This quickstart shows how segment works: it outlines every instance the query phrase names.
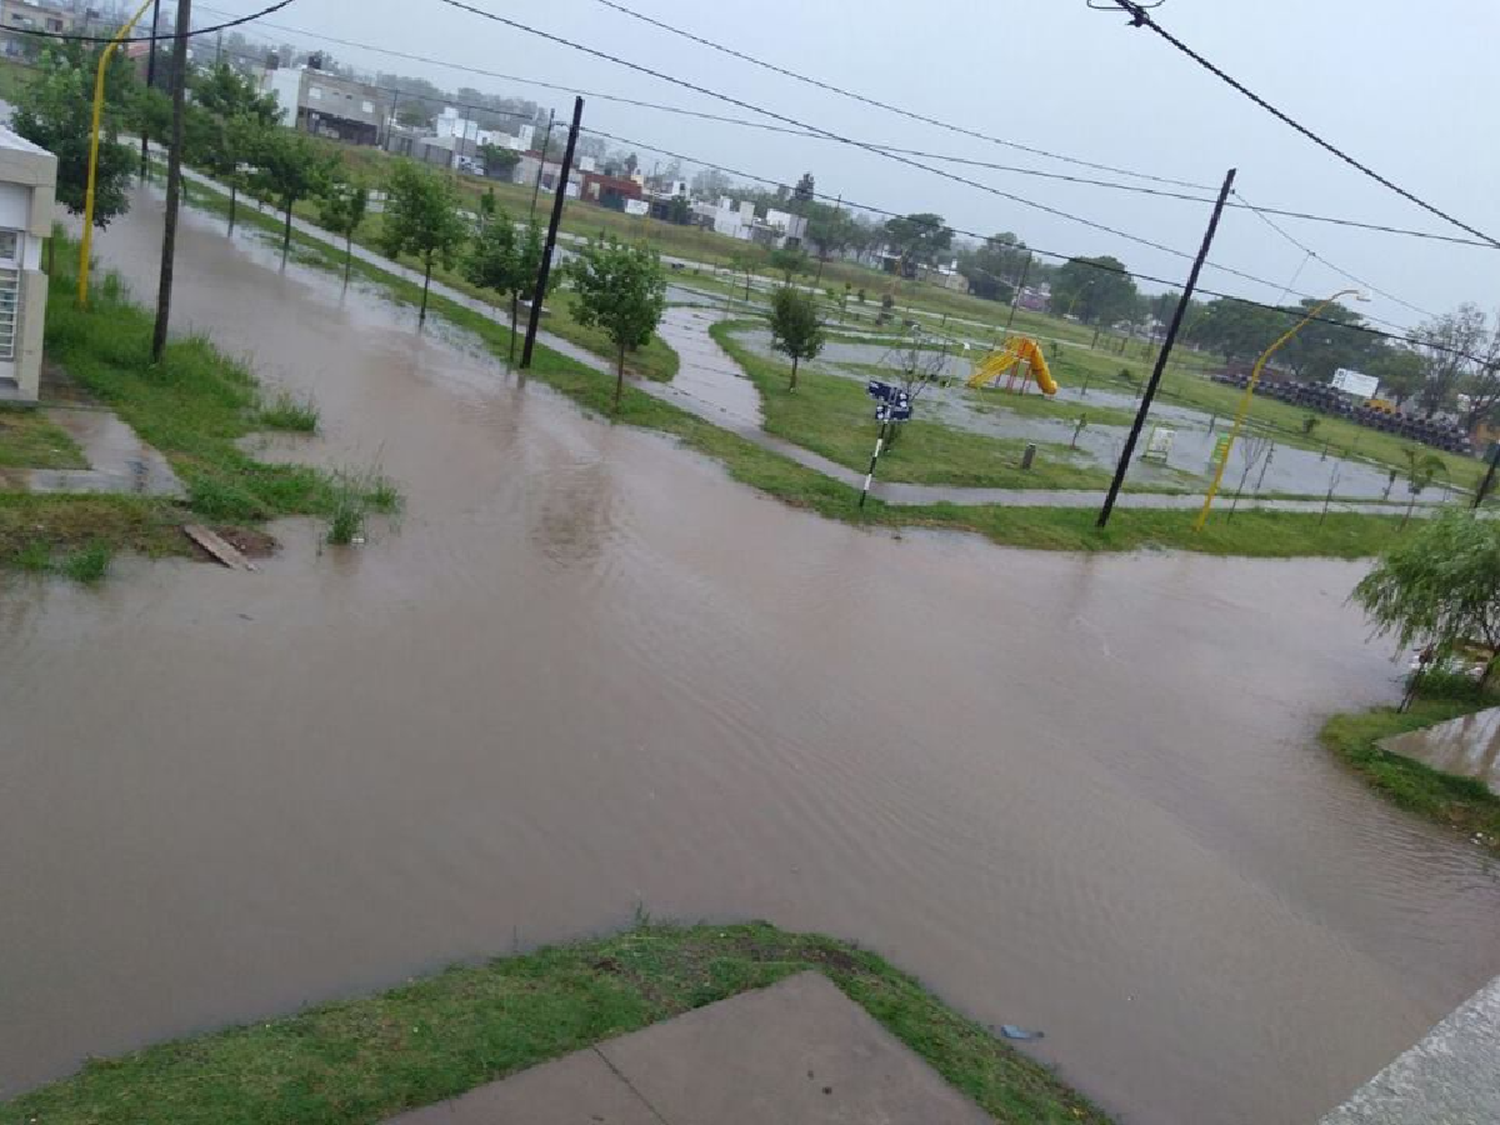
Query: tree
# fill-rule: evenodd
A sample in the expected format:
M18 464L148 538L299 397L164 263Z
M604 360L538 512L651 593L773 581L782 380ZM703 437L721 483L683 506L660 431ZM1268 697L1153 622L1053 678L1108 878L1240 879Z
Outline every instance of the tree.
M831 257L842 252L850 246L859 234L860 228L850 214L840 208L825 204L814 202L808 204L802 211L807 220L804 241L813 247L819 260L825 262Z
M428 104L414 101L407 101L397 109L396 117L398 124L413 129L430 129L433 125L435 116Z
M520 154L506 147L487 143L479 146L479 155L484 175L489 178L509 180L520 159Z
M1500 523L1454 509L1437 516L1387 551L1355 589L1351 599L1369 614L1378 635L1394 634L1400 647L1430 648L1435 661L1451 655L1468 641L1479 642L1492 652L1500 649ZM1485 673L1493 669L1493 658Z
M1224 298L1208 303L1185 327L1187 341L1219 353L1228 362L1257 358L1285 329L1282 316L1277 311L1235 300Z
M1323 309L1313 321L1305 325L1277 354L1298 378L1318 382L1328 382L1339 368L1358 369L1376 354L1379 338L1356 327L1364 323L1359 314L1335 302ZM1282 332L1314 310L1319 302L1308 299L1289 311Z
M639 168L639 160L635 152L630 152L623 161L627 176L631 176L635 175Z
M1407 460L1407 481L1409 493L1409 503L1403 517L1402 525L1409 521L1418 496L1439 478L1447 478L1447 466L1441 458L1422 447L1413 445L1405 447L1403 451Z
M883 230L888 244L900 257L903 276L914 277L919 266L932 264L938 255L952 245L953 231L945 225L942 217L932 213L915 213L887 220Z
M691 223L693 213L691 205L686 196L676 195L671 198L667 206L667 221L677 225L685 226Z
M236 218L238 193L247 183L244 170L262 142L263 135L277 123L281 112L273 96L260 93L254 82L240 75L227 65L219 65L195 76L192 82L194 101L185 120L185 144L187 159L230 188L229 233L233 233ZM153 135L161 135L161 129L152 128Z
M1013 298L1015 289L1026 266L1029 251L1021 240L1011 232L1003 232L989 237L981 246L959 256L959 272L968 280L970 292L983 299L1007 302Z
M772 348L788 356L792 363L789 387L790 391L796 391L799 364L801 360L814 358L821 350L824 342L823 327L818 314L816 297L789 286L782 286L772 294L770 320Z
M792 201L800 208L813 202L815 198L815 180L813 175L810 171L802 174L793 190Z
M580 325L602 329L617 349L617 376L613 408L617 414L623 393L625 354L648 343L666 308L666 279L657 253L646 247L632 247L603 235L578 254L568 268L577 297L573 314Z
M455 251L468 235L467 227L459 213L459 199L451 178L403 159L397 162L391 173L381 236L383 250L394 259L405 253L416 257L422 266L424 277L418 324L425 323L432 270L438 263L451 268Z
M480 196L476 204L477 216L481 230L494 220L500 212L499 202L492 185L487 191Z
M1382 397L1389 399L1399 406L1421 389L1424 379L1424 366L1422 357L1413 350L1403 347L1384 348L1366 367L1366 373L1380 380Z
M94 79L99 55L77 43L66 43L43 51L37 75L16 91L12 126L20 136L51 151L57 158L56 198L75 216L84 213L88 173ZM129 208L129 189L135 170L135 154L117 139L133 79L123 53L116 53L106 71L106 90L96 173L93 221L101 229Z
M1107 327L1129 317L1138 307L1138 294L1134 280L1119 260L1109 256L1072 258L1058 269L1052 284L1052 308L1077 317L1082 323Z
M1169 325L1181 300L1181 296L1179 292L1169 290L1148 299L1147 308L1150 316L1159 324L1165 327Z
M293 207L300 201L320 194L331 177L335 158L323 155L313 141L304 134L287 129L265 131L259 138L251 158L256 168L250 178L250 185L277 202L284 214L283 257L289 252L292 230Z
M806 254L796 247L785 246L770 252L768 262L771 268L782 273L788 285L796 274L807 272L808 259Z
M518 328L518 307L520 299L532 295L544 250L541 230L534 221L521 232L504 210L497 210L492 219L483 226L472 244L464 265L464 275L472 284L510 298L510 328L509 361L513 366Z
M1449 406L1460 382L1473 369L1467 357L1484 351L1489 335L1485 314L1474 304L1463 304L1458 309L1421 324L1413 334L1415 350L1423 363L1423 382L1417 397L1422 408L1430 415Z
M347 180L333 179L326 187L321 200L320 217L322 225L330 231L345 238L346 246L346 260L343 281L348 284L352 267L352 239L366 216L368 203L368 188L361 180Z

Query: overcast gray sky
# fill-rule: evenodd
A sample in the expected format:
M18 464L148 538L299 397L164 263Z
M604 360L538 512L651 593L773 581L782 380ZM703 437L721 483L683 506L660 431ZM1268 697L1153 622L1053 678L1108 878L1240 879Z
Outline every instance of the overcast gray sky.
M1099 162L1215 186L1232 165L1250 202L1460 234L1314 147L1149 33L1077 0L768 0L738 4L680 0L624 0L637 10L759 57L910 109L1013 141ZM1490 235L1500 231L1496 148L1491 142L1493 50L1500 37L1500 5L1479 0L1321 0L1170 0L1155 13L1165 26L1283 109L1402 185ZM1034 246L1069 254L1113 254L1141 273L1180 279L1186 261L846 146L589 101L584 124L790 183L810 169L821 191L899 211L936 210L957 228L980 232L1013 230ZM472 0L476 5L851 137L1064 172L1069 167L898 117L753 67L615 13L594 0ZM508 73L738 116L735 108L430 0L300 0L272 22ZM1421 308L1437 313L1470 299L1493 311L1500 301L1500 252L1278 219L1320 257ZM1188 252L1197 248L1208 208L997 172L946 166L967 176ZM1211 259L1274 281L1262 286L1209 269L1202 284L1252 299L1275 301L1306 256L1247 212L1228 215ZM563 95L340 47L333 54L353 66L418 74L446 88L469 85L569 109ZM1302 270L1296 289L1324 296L1348 283L1316 260ZM1406 326L1422 315L1378 296L1364 311ZM249 12L257 0L216 0L215 9Z

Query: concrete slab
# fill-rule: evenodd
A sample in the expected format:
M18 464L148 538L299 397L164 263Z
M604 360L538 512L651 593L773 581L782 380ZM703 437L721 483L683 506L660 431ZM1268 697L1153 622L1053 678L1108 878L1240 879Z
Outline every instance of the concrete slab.
M33 492L110 493L181 497L186 495L186 490L162 454L142 440L131 427L109 411L97 407L44 407L44 416L69 434L82 450L90 468L74 470L29 470L17 475L19 487Z
M477 1089L465 1096L388 1119L385 1125L715 1125L992 1125L991 1119L820 974L808 971L766 989L734 997Z
M1491 792L1500 795L1500 708L1493 708L1419 730L1389 737L1379 743L1380 747L1389 752L1414 759L1446 773L1475 778L1483 782Z
M661 1125L661 1120L596 1051L590 1049L530 1069L508 1079L482 1086L464 1096L391 1118L387 1125L540 1125Z
M669 1125L855 1125L907 1122L929 1125L989 1125L991 1119L820 974L807 972L763 990L720 1002L600 1046L600 1051Z
M1324 1118L1321 1125L1493 1125L1500 1120L1500 1016L1500 977L1434 1028L1421 1042L1405 1053L1357 1092L1350 1101Z

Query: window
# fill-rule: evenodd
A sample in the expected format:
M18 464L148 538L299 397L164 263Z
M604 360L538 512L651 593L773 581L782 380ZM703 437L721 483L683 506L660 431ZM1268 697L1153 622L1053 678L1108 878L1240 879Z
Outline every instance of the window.
M366 114L373 114L375 110L374 103L370 100L367 99L362 101L362 112Z
M0 229L0 265L12 265L19 263L20 243L20 233L15 230Z
M46 29L53 32L61 32L63 29L63 24L61 19L51 18L46 19Z
M317 100L321 101L323 97L323 91L321 87L311 86L308 91L308 95L311 100Z

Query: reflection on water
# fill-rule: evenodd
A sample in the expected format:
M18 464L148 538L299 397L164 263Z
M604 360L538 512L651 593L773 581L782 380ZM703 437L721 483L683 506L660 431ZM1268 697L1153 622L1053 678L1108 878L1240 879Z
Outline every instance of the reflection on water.
M1045 1028L1038 1054L1129 1121L1304 1123L1341 1098L1500 967L1497 877L1465 843L1394 812L1330 763L1312 742L1320 713L1392 697L1394 669L1343 601L1361 568L1335 562L1265 563L1156 554L1098 559L1007 551L961 536L866 534L762 499L663 438L590 420L540 386L516 387L490 359L415 330L411 314L292 267L192 216L181 234L177 327L200 326L284 385L317 395L327 430L307 452L333 464L378 460L408 491L408 515L359 551L320 554L314 527L280 526L286 549L254 575L183 563L130 563L101 591L13 579L0 592L0 1081L8 1091L70 1070L81 1058L387 984L450 961L624 924L638 901L660 916L766 919L855 938L894 958L977 1019ZM149 292L156 219L146 202L100 237L99 252Z

